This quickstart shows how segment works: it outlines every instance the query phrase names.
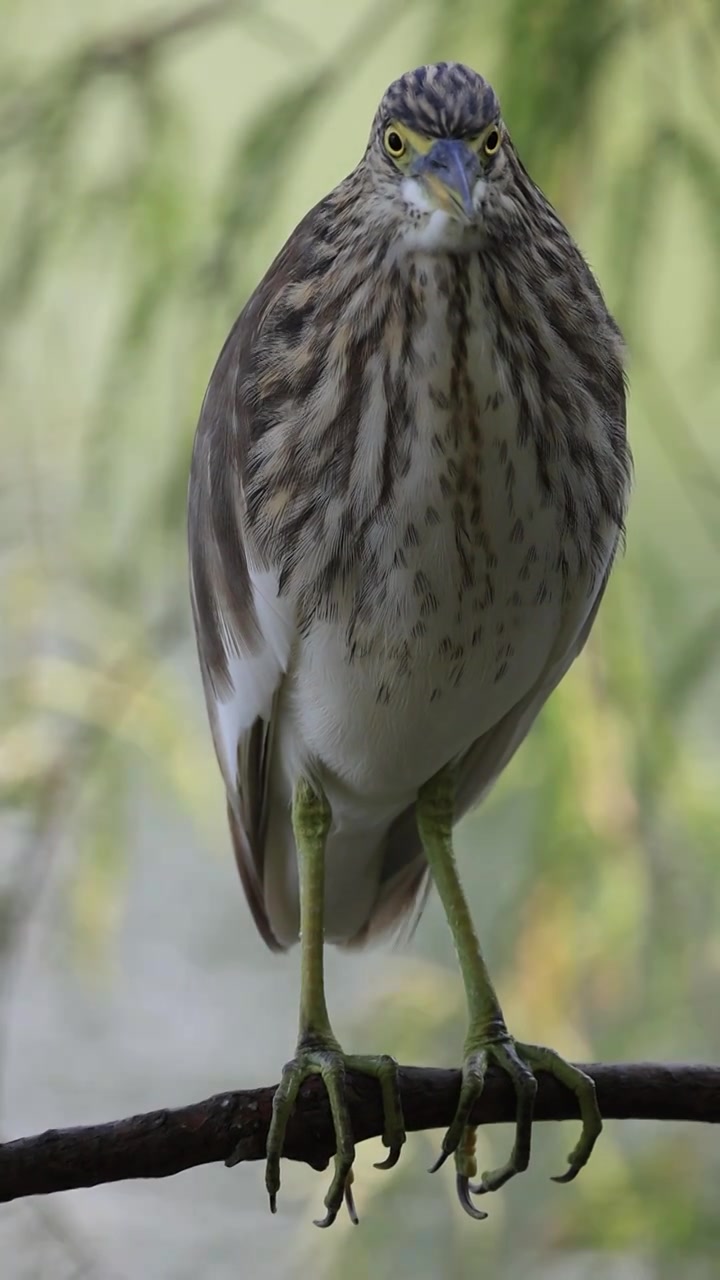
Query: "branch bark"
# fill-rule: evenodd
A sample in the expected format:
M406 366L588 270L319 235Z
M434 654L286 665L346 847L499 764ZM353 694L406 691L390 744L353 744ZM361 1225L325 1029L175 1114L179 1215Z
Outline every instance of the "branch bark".
M233 1163L264 1158L274 1087L228 1092L182 1108L160 1110L101 1125L52 1131L0 1145L0 1202L126 1179L167 1177L188 1168L233 1157ZM601 1112L606 1119L644 1119L720 1123L720 1066L640 1064L579 1064L595 1079ZM402 1102L408 1131L441 1128L450 1124L458 1100L460 1079L459 1071L401 1067ZM323 1170L334 1151L333 1129L326 1096L319 1078L310 1078L301 1090L296 1111L288 1127L285 1155ZM357 1142L382 1133L382 1119L377 1082L349 1072L348 1099ZM508 1078L497 1071L490 1071L482 1097L471 1118L478 1124L508 1122L514 1119L514 1098ZM562 1120L578 1117L576 1100L552 1078L540 1073L536 1109L537 1120Z

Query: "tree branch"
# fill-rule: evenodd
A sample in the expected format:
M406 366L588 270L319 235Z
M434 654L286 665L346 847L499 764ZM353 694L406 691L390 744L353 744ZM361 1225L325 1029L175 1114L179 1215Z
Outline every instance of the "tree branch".
M0 1145L0 1202L124 1179L165 1177L197 1165L230 1159L235 1163L264 1158L274 1087L224 1093L185 1107L161 1110L106 1124L48 1132ZM606 1119L645 1119L720 1123L720 1066L641 1064L587 1064L582 1068L595 1078L601 1112ZM407 1130L413 1131L445 1127L451 1122L459 1095L459 1071L401 1067L401 1092ZM285 1155L323 1170L334 1151L333 1129L326 1095L319 1078L311 1078L301 1090L296 1111L288 1126ZM382 1134L382 1117L377 1083L365 1076L348 1073L348 1097L356 1141ZM473 1121L480 1124L513 1121L515 1102L508 1077L490 1070L483 1095L473 1114ZM552 1078L540 1073L536 1109L537 1120L560 1120L578 1117L576 1099Z

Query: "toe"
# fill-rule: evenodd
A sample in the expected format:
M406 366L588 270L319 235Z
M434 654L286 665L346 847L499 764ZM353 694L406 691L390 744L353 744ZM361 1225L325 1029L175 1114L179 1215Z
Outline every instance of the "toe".
M438 1171L450 1155L457 1151L466 1130L472 1109L482 1092L484 1084L487 1061L487 1051L484 1049L468 1055L463 1066L462 1080L458 1105L452 1122L444 1137L440 1155L429 1171L433 1173Z
M280 1161L288 1122L293 1112L300 1087L308 1072L307 1064L298 1059L285 1064L280 1083L273 1098L272 1115L266 1146L266 1163L265 1180L271 1212L275 1213L277 1209L277 1196L280 1186Z
M511 1078L516 1096L515 1141L509 1160L500 1168L483 1175L481 1186L487 1191L498 1189L516 1174L526 1170L530 1162L533 1117L538 1085L532 1070L522 1059L514 1042L493 1046L493 1057Z
M519 1049L523 1056L537 1070L542 1070L552 1075L576 1096L582 1123L581 1138L568 1157L569 1168L564 1174L553 1177L553 1181L560 1183L572 1182L588 1161L603 1127L602 1119L597 1101L596 1087L592 1078L549 1048L520 1044Z
M330 1226L336 1219L344 1198L353 1221L357 1218L351 1188L355 1151L345 1091L345 1062L341 1054L328 1056L323 1063L321 1071L330 1102L336 1137L336 1152L334 1160L334 1175L324 1202L327 1212L324 1219L316 1221L316 1225L324 1228Z
M389 1153L385 1159L374 1163L374 1168L380 1170L389 1170L396 1166L400 1158L402 1148L399 1143L398 1145L390 1147Z
M347 1068L376 1077L380 1086L383 1115L382 1143L389 1151L385 1159L375 1164L375 1168L383 1170L392 1169L398 1162L406 1137L402 1108L399 1080L399 1069L396 1060L388 1055L354 1056L346 1058Z

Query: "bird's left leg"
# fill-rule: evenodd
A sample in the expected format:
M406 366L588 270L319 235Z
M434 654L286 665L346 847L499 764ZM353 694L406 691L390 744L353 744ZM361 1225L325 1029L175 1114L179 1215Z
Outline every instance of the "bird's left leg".
M514 1041L507 1031L500 1005L485 964L456 868L452 844L452 831L455 786L453 769L442 770L420 790L417 803L417 823L423 847L450 925L464 981L469 1011L469 1025L465 1043L460 1097L455 1117L443 1140L441 1154L432 1171L438 1169L451 1153L455 1155L458 1194L464 1209L475 1218L488 1216L472 1204L471 1195L499 1189L515 1174L528 1168L534 1104L537 1087L534 1070L542 1070L554 1076L576 1094L582 1122L580 1141L568 1157L569 1171L554 1180L564 1182L572 1180L587 1162L602 1128L593 1079L549 1049ZM491 1060L511 1077L517 1100L515 1140L510 1157L504 1165L483 1175L478 1185L469 1181L476 1175L475 1132L468 1122L474 1104L482 1092L486 1070Z
M292 1113L301 1084L311 1074L320 1074L327 1090L335 1132L334 1178L324 1201L327 1213L318 1226L330 1226L345 1199L352 1221L357 1221L351 1188L354 1145L345 1089L345 1069L355 1070L376 1077L380 1086L384 1120L383 1144L390 1149L387 1159L376 1167L389 1169L397 1162L405 1137L396 1063L389 1055L345 1056L332 1030L325 1000L323 972L325 848L331 820L330 808L324 796L304 781L299 782L294 792L292 820L299 861L300 893L301 985L299 1033L295 1057L285 1067L273 1101L273 1114L267 1142L266 1184L273 1212L280 1183L280 1161L287 1123Z

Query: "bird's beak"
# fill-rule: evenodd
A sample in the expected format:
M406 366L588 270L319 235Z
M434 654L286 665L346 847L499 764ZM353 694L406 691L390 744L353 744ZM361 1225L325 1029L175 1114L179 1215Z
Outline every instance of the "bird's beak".
M474 216L473 190L480 175L480 161L474 149L463 140L437 139L427 153L416 156L410 170L411 175L421 180L432 200L438 208L456 214L460 210L468 219Z

